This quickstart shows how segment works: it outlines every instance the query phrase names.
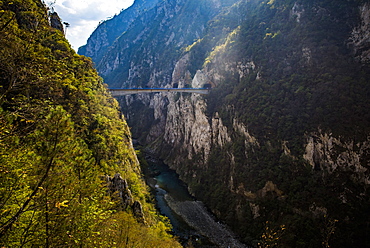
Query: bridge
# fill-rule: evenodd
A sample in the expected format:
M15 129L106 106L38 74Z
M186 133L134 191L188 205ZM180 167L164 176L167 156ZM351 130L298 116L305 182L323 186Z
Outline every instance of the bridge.
M178 92L191 93L204 94L208 94L210 90L209 88L149 88L137 89L124 88L126 89L118 88L113 88L108 90L112 93L112 96L121 96L126 95L143 93L170 92Z

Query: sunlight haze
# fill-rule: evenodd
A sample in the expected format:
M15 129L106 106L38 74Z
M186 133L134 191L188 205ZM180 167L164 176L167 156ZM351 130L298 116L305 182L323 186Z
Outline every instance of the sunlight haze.
M122 9L126 9L133 4L134 0L77 0L57 0L53 2L50 1L46 3L57 12L63 22L66 22L70 24L66 31L66 37L69 41L74 49L77 51L80 46L85 45L88 38L101 21L111 18L116 14L119 14Z

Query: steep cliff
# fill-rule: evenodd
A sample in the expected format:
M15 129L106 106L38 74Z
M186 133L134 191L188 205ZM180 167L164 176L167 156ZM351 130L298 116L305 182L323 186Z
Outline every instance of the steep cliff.
M216 0L198 1L178 0L174 1L156 1L159 3L154 6L154 1L149 5L139 5L140 1L134 3L136 16L125 17L132 12L131 7L116 17L101 24L89 39L87 45L79 51L88 56L95 55L96 52L88 52L86 49L90 47L98 47L97 50L101 47L105 47L97 58L92 57L98 69L102 76L109 85L113 87L129 86L133 85L138 86L142 86L165 85L170 83L170 77L175 61L178 59L181 48L192 43L194 39L200 38L205 29L206 23L220 11L223 6L231 4L237 0L222 1ZM131 23L123 32L121 29L127 22ZM106 41L108 33L112 38L110 42ZM121 32L117 31L109 32L114 29L121 30Z
M220 6L217 1L204 1L210 6L215 6L216 10L206 18L207 23L193 10L204 6L190 1L175 1L161 4L132 24L132 29L123 34L99 63L98 68L111 86L185 86L200 87L205 84L212 85L212 92L207 96L175 93L129 96L120 99L122 109L126 114L134 136L157 152L187 182L192 193L207 204L217 216L226 221L246 242L257 246L278 245L284 247L368 247L369 213L365 210L370 207L369 188L369 152L370 116L368 112L370 87L368 81L370 77L368 23L369 4L364 1L294 1L272 0L267 2L256 1L239 1L229 5ZM192 16L195 33L184 32L182 18L172 18L164 9L176 11L174 16ZM150 35L149 30L157 30Z
M109 48L120 35L128 30L131 24L135 21L137 17L141 15L145 12L153 8L160 0L137 0L127 9L123 11L119 14L115 16L111 19L101 22L97 28L88 39L87 44L79 48L78 53L92 58L95 61L99 61Z
M358 6L354 3L336 6L329 2L306 4L292 3L288 5L282 1L271 1L257 6L246 2L244 9L252 13L239 26L230 26L230 32L213 45L211 35L196 43L185 56L190 57L188 69L191 74L201 49L208 48L192 80L199 85L210 82L215 86L208 97L185 96L173 101L169 101L164 141L170 153L163 154L189 185L195 195L206 201L215 213L241 232L250 243L261 234L261 243L266 235L266 228L273 229L282 246L298 247L320 246L321 242L340 247L367 245L366 228L369 217L364 211L369 205L368 191L369 187L369 116L366 109L369 105L369 68L367 63L366 22L367 4ZM358 32L356 44L352 44L354 32ZM213 33L225 27L214 26ZM284 234L280 237L278 232L284 228ZM243 3L239 3L238 10L243 9Z
M360 7L361 23L356 26L352 31L352 33L350 39L350 44L353 45L353 49L355 53L355 56L361 60L363 62L369 62L370 58L369 50L370 42L370 7L369 3L365 3Z
M151 247L182 247L169 233L170 228L163 216L157 214L147 188L141 177L140 166L133 147L129 129L119 110L117 101L111 96L93 67L90 59L76 54L64 37L62 25L57 13L49 13L44 3L38 0L0 0L0 200L0 247L119 247L128 246ZM114 178L107 176L116 174Z

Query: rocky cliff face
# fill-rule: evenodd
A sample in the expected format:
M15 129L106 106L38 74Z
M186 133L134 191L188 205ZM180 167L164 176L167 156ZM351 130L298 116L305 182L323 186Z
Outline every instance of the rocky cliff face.
M352 34L350 38L350 44L352 44L354 48L354 51L357 58L358 58L363 62L369 62L370 60L369 48L370 46L370 5L369 3L365 3L359 7L360 11L361 19L361 23L352 30Z
M303 157L309 162L313 169L321 170L331 174L337 170L342 170L352 174L353 179L367 185L370 185L368 166L367 162L362 160L367 157L367 155L369 148L369 140L356 143L354 140L344 141L339 138L334 137L330 134L318 132L310 135L307 140L306 151Z
M129 28L132 23L144 12L153 8L160 0L136 0L132 6L127 9L123 11L118 15L112 18L101 23L88 39L87 44L79 48L78 53L92 58L95 62L99 61L102 57L106 53L108 49L122 33L126 32Z
M191 192L205 202L212 211L238 232L244 241L256 245L258 240L266 243L267 230L275 230L275 235L285 234L277 238L283 247L314 247L326 243L337 247L366 246L368 227L368 214L365 210L369 205L369 124L370 117L368 113L370 88L367 82L370 74L368 62L368 16L369 4L356 1L313 1L309 3L277 0L268 2L254 1L206 1L202 4L184 0L161 3L134 21L130 29L117 40L99 63L98 68L110 86L162 87L200 87L211 84L212 90L208 96L180 93L170 93L130 96L120 99L121 105L136 138L156 151L180 176L189 186Z
M200 38L206 27L206 23L220 11L223 7L231 4L237 0L222 1L210 0L199 2L192 0L160 1L135 1L134 5L116 17L101 24L89 39L87 45L81 48L79 52L92 57L99 71L108 84L113 87L132 86L156 86L170 84L170 76L175 62L178 58L180 49L192 43L196 39Z

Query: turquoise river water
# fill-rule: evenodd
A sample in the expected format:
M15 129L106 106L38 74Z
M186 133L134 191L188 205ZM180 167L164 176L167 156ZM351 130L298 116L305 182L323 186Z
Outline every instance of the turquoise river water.
M236 247L234 248L246 247L237 240L232 232L224 225L219 222L207 209L202 202L197 200L189 194L187 187L184 182L180 180L178 175L160 160L147 156L146 159L149 165L144 171L148 185L151 187L155 195L156 203L160 213L168 217L173 227L173 231L174 235L178 236L181 243L185 246L191 244L196 248L223 247L227 248Z

